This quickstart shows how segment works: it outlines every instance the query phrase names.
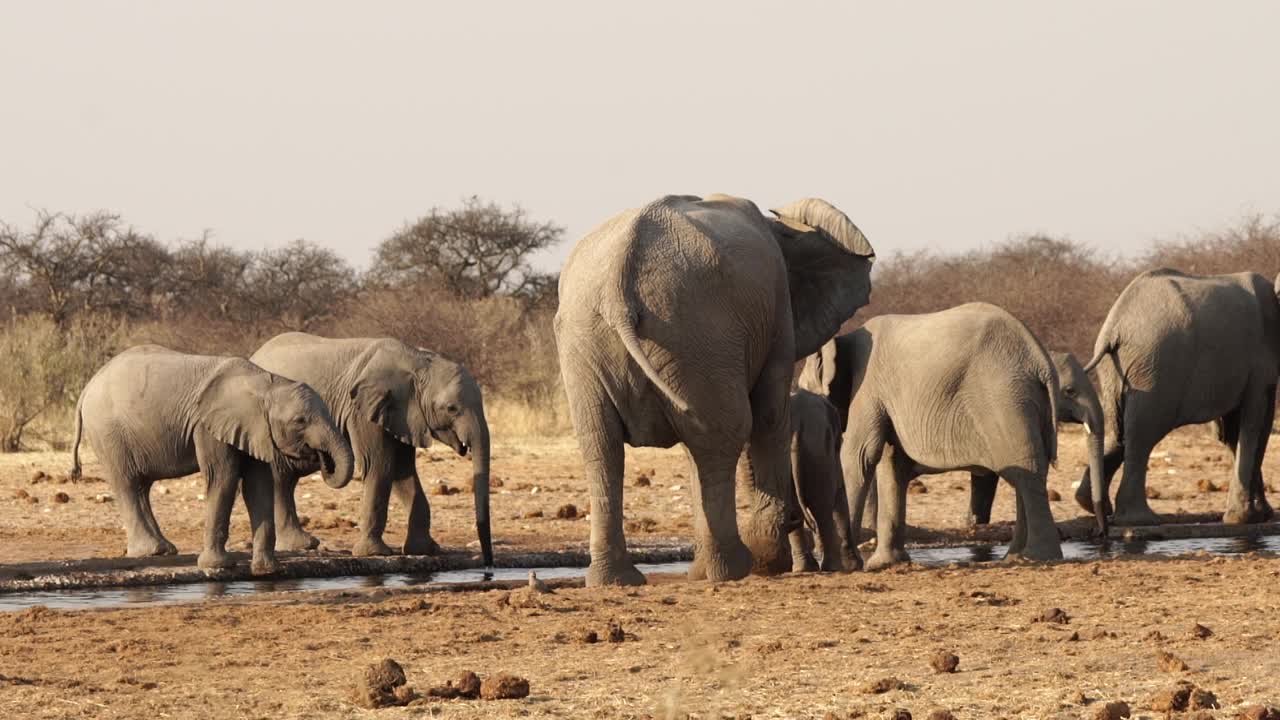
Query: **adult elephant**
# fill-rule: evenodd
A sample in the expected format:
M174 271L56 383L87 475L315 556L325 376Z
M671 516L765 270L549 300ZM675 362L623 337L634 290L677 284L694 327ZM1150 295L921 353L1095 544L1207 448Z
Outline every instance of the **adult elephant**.
M349 439L364 480L359 538L351 552L357 556L396 554L383 540L391 491L409 509L408 528L402 550L404 554L436 554L440 548L430 535L430 507L418 476L415 462L416 448L429 447L432 437L447 444L461 456L471 455L476 526L485 565L492 565L489 504L490 440L480 387L464 367L433 352L409 346L391 338L330 339L293 331L271 338L250 359L276 373L309 383L328 404L339 427ZM320 542L301 528L293 498L300 473L284 472L276 480L276 516L279 547L293 549L315 548Z
M623 445L669 447L683 442L693 467L695 549L690 578L737 579L751 572L785 572L791 565L786 534L800 522L790 496L790 393L794 362L820 347L868 299L873 248L846 215L822 200L806 199L773 211L777 219L766 218L751 201L722 194L705 198L670 195L606 221L577 244L561 272L555 329L562 374L589 484L591 521L589 585L644 583L628 555L623 530ZM748 516L739 530L735 510L735 471L740 459Z
M1048 502L1046 483L1047 470L1056 457L1056 400L1060 392L1057 375L1048 355L1031 332L1007 311L984 303L972 303L931 314L877 316L855 331L826 344L805 370L806 384L838 395L849 409L840 455L854 528L860 527L864 505L873 477L878 487L877 548L865 568L874 569L909 560L904 537L907 483L919 475L961 470L1002 477L1016 488L1017 520L1009 554L1040 560L1062 558L1060 542ZM838 375L843 386L832 387Z
M1265 497L1261 466L1273 421L1277 380L1280 375L1280 304L1277 300L1277 286L1255 272L1199 277L1164 268L1140 274L1124 289L1111 308L1097 338L1094 356L1084 369L1093 373L1106 419L1107 431L1101 481L1105 494L1115 470L1124 467L1115 502L1114 522L1118 525L1147 525L1161 521L1146 501L1147 465L1151 451L1169 432L1184 425L1217 421L1220 438L1233 450L1235 460L1223 522L1237 524L1270 520L1275 515ZM1091 486L1099 473L1085 473L1076 498L1085 508L1091 507Z
M197 560L200 568L227 568L232 562L225 549L231 512L237 491L242 486L253 534L252 573L268 574L276 570L272 483L272 465L298 465L320 470L327 484L338 489L348 484L353 472L353 455L320 397L309 386L274 375L242 358L188 355L155 345L143 345L122 352L101 368L84 388L77 405L71 476L81 475L79 448L83 438L93 446L114 490L127 535L127 554L132 557L177 553L175 547L161 533L149 501L150 486L157 480L188 475L198 470L205 476L207 497L204 547Z
M1056 403L1057 421L1081 425L1085 427L1088 465L1092 472L1100 473L1103 466L1105 419L1101 404L1090 378L1073 354L1051 351L1050 356L1059 380L1060 393ZM996 474L975 472L971 474L971 489L969 521L972 526L989 523L999 479ZM1100 489L1097 494L1103 505L1099 529L1105 532L1105 517L1111 510ZM1094 504L1088 494L1093 491L1087 485L1084 489L1088 502L1084 506L1093 512Z

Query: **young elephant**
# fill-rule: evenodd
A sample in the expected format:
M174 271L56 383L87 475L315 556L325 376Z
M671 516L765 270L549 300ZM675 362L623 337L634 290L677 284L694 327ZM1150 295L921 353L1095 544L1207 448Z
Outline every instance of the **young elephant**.
M161 534L148 497L154 481L202 472L206 482L206 513L204 547L197 560L200 568L224 568L232 563L225 550L231 511L241 482L253 532L252 572L264 575L276 571L271 465L318 466L330 487L343 488L352 477L353 455L319 396L308 386L276 376L242 358L189 355L151 344L128 349L105 364L85 386L77 406L71 475L80 475L79 446L85 437L94 448L116 494L126 532L129 557L177 553L175 547Z
M817 531L822 557L821 566L814 558L803 528L797 528L789 534L793 572L821 570L826 571L855 570L861 568L861 559L851 538L848 509L840 466L839 454L840 424L836 410L824 397L799 389L791 397L791 459L795 491L807 525Z
M1073 354L1060 352L1050 352L1059 381L1060 393L1056 405L1058 422L1084 424L1089 467L1094 474L1100 473L1103 466L1103 440L1105 432L1105 419L1097 394L1089 377ZM970 525L989 524L999 479L996 474L976 471L971 474ZM1104 536L1106 531L1105 517L1109 512L1109 504L1098 489L1097 494L1104 507L1099 528ZM1092 511L1093 505L1090 501L1086 506Z
M489 483L490 439L480 387L464 367L437 354L388 338L331 339L297 332L281 334L265 343L250 359L265 368L311 385L329 405L339 427L350 439L364 476L360 529L363 534L351 551L358 556L387 555L399 552L383 542L391 491L409 510L407 536L401 549L406 554L435 554L439 547L430 535L430 508L415 467L416 448L429 447L432 437L447 444L461 456L471 455L476 527L485 565L493 563L489 516ZM316 547L320 541L302 530L292 496L302 472L286 472L277 477L275 509L281 548L304 549Z
M918 475L962 469L996 474L1014 484L1018 513L1010 554L1035 559L1061 559L1061 546L1047 498L1046 475L1056 456L1056 400L1059 395L1058 377L1046 352L1031 332L1005 310L983 303L971 303L933 314L878 316L859 329L827 344L805 372L807 380L827 390L836 378L838 352L849 397L847 426L842 442L841 457L854 528L860 527L864 503L873 475L878 485L877 548L865 567L875 569L910 559L904 547L906 487Z

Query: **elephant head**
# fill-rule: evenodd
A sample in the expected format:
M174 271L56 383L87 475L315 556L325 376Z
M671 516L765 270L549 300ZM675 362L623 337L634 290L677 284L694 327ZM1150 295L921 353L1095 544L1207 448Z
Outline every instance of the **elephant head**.
M262 462L274 463L278 454L290 459L319 464L324 481L332 488L342 488L352 479L354 464L352 449L337 427L324 402L309 386L276 376L243 359L233 359L222 363L206 381L197 396L196 407L198 421L214 438L237 448Z
M1051 357L1059 378L1060 394L1057 404L1057 421L1083 424L1086 431L1089 469L1091 478L1102 478L1105 428L1105 421L1101 404L1093 384L1077 359L1071 353L1051 352ZM1107 511L1103 485L1100 481L1092 481L1091 485L1091 505L1100 531L1105 538L1107 530Z
M357 363L357 369L349 390L355 413L378 426L402 443L419 448L429 447L432 438L445 443L461 456L471 456L476 525L485 565L492 565L489 500L490 440L481 390L477 382L463 366L426 350L408 348L398 344L374 345Z
M797 361L812 354L836 334L841 326L856 310L870 302L870 272L876 253L865 236L846 215L824 200L808 198L771 211L778 217L771 225L787 265L794 328Z

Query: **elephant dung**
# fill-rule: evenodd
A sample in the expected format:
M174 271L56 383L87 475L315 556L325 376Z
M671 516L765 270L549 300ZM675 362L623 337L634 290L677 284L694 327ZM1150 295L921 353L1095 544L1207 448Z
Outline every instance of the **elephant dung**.
M1052 502L1057 502L1062 500L1061 494L1054 489L1050 488L1047 492L1048 499Z
M45 481L48 479L48 475L42 471L37 471L31 476L30 483L33 484L37 484Z
M959 664L959 657L953 653L944 651L940 651L931 658L930 663L936 673L955 673Z
M1183 672L1189 669L1187 664L1180 658L1166 651L1159 651L1157 654L1157 665L1160 670L1167 673Z
M67 493L59 491L53 496L53 500L55 503L62 504L69 503L71 499Z
M486 700L513 699L528 697L530 690L528 680L504 673L500 673L484 680L480 689L480 697Z
M909 481L907 491L910 494L928 494L928 489L924 482L916 478L914 478Z
M1201 639L1206 639L1214 634L1210 628L1196 622L1191 629L1191 635L1196 638Z
M641 474L635 478L634 483L633 483L635 487L651 487L651 481L649 475Z
M626 640L626 634L620 623L614 622L610 622L606 632L606 637L609 642L614 643L620 643Z
M1033 622L1038 622L1060 624L1067 624L1071 621L1069 615L1064 611L1057 607L1044 610L1039 617L1033 619Z
M445 685L430 688L427 692L428 696L446 699L460 698L473 699L479 697L481 689L481 681L478 675L471 671L467 670L460 673L456 680L447 681Z
M956 720L954 715L951 711L944 709L936 709L931 711L927 717L927 720Z
M884 677L867 684L862 689L862 694L883 694L895 690L902 689L904 685L901 681L896 678L890 677Z
M1129 706L1126 702L1120 701L1106 703L1098 707L1090 716L1090 720L1120 720L1131 717L1131 711Z
M361 707L372 709L406 704L415 698L415 693L406 683L406 677L402 667L392 659L388 658L366 668L353 689L352 700Z
M1180 712L1187 709L1193 687L1189 684L1179 684L1173 688L1159 692L1151 698L1148 704L1149 709L1158 712Z
M556 515L557 519L577 519L579 516L579 512L575 505L571 504L565 504L558 509Z
M1249 705L1241 708L1235 717L1239 720L1280 720L1280 708L1271 707L1260 705Z

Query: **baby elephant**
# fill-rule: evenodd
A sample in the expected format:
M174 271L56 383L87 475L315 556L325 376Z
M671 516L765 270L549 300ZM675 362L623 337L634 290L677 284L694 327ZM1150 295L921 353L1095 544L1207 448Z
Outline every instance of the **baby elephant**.
M116 494L125 527L130 557L176 553L176 549L161 533L148 499L152 483L157 480L186 476L200 470L206 481L206 513L204 547L197 560L200 568L225 568L232 564L225 548L231 511L241 480L253 534L252 573L268 574L277 570L273 508L273 466L319 468L327 484L339 489L353 477L353 451L335 425L326 406L309 386L276 376L242 358L188 355L153 344L128 349L105 364L86 385L77 404L72 476L80 475L79 446L84 435L91 442Z
M805 524L816 530L821 548L822 560L820 566L813 556L803 527L790 531L789 538L792 554L792 572L819 570L833 571L862 569L861 559L852 540L848 509L839 457L840 422L836 409L823 397L805 390L798 390L791 397L791 458L795 491L804 514Z

